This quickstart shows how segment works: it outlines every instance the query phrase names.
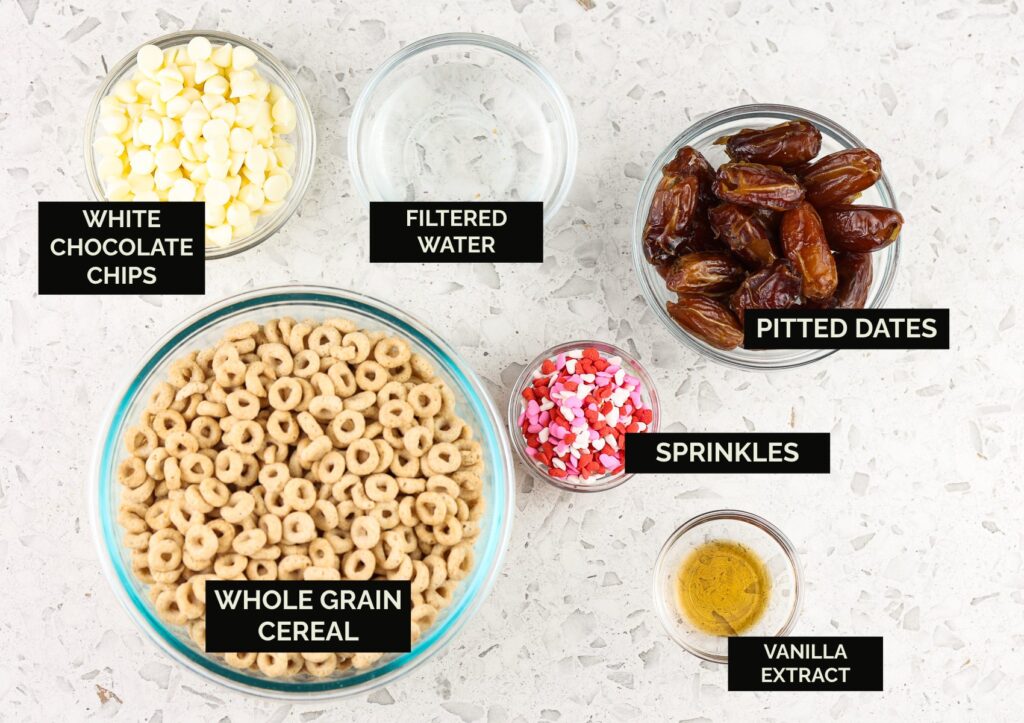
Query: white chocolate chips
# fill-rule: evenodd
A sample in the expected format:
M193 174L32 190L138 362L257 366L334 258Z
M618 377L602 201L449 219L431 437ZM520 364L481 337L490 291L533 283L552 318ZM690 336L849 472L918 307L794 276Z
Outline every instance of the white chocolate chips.
M109 201L205 201L206 244L223 247L252 233L259 216L271 213L283 203L293 182L288 170L295 161L295 150L283 137L296 127L296 108L279 87L270 85L256 70L257 58L252 49L225 44L214 47L206 37L195 37L187 44L162 50L154 45L143 46L137 53L137 69L130 79L119 82L101 102L100 127L104 134L94 142L100 178Z

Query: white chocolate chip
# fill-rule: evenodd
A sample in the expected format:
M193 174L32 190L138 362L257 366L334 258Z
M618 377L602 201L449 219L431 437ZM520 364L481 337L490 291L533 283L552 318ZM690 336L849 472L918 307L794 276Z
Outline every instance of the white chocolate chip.
M160 48L156 46L147 44L141 47L137 54L137 62L139 67L145 71L154 72L162 66L164 61L164 55Z
M234 51L231 64L232 68L236 70L242 70L251 67L257 63L257 57L253 51L246 47L237 47Z
M188 57L195 63L208 60L212 53L212 46L210 42L206 37L198 36L191 39L187 46Z
M191 180L182 178L174 182L168 194L168 200L177 202L186 201L191 201L195 200L196 190L195 186Z
M290 177L283 172L270 176L263 185L263 191L268 201L273 202L277 202L284 199L291 184Z

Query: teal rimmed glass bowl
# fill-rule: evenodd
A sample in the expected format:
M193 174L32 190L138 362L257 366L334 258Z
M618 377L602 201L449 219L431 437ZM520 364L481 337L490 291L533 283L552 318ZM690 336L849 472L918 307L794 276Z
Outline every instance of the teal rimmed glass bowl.
M101 565L120 603L143 632L166 653L199 676L239 691L271 697L310 700L361 694L404 677L448 644L482 604L498 573L510 533L514 490L512 455L505 428L481 381L449 345L413 317L382 301L354 292L314 286L264 288L229 297L190 316L163 336L143 357L139 367L116 393L102 426L91 470L90 514ZM199 650L181 627L167 625L158 617L147 595L146 585L132 575L129 550L121 543L123 532L115 519L121 492L114 471L123 454L124 430L138 420L153 386L164 379L171 363L178 357L216 341L228 327L246 320L266 321L279 316L303 318L348 317L370 330L382 330L404 337L415 351L425 355L458 397L458 413L473 428L482 447L486 469L483 479L486 507L475 549L476 561L473 570L458 586L452 602L408 653L385 655L375 666L359 671L349 670L328 678L271 679L259 673L235 669Z

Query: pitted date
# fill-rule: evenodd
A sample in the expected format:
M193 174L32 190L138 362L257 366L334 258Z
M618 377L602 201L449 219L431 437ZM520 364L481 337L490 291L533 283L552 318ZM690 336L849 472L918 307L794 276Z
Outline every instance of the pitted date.
M837 308L850 308L859 309L865 306L873 278L872 261L870 254L846 253L836 253L835 260L838 276L838 284L833 297Z
M885 248L898 238L903 222L903 216L896 210L878 206L860 205L840 205L824 209L819 213L829 245L835 250L853 253L868 253Z
M694 176L698 179L699 195L699 200L706 204L714 203L715 199L712 189L715 176L715 172L711 165L701 153L690 146L684 146L677 151L676 155L663 169L663 175L688 176Z
M837 275L835 263L818 214L810 203L804 202L798 207L786 212L783 216L780 231L781 244L787 257L799 271L803 282L803 296L814 299L825 299L832 295L837 285Z
M730 298L730 307L742 326L745 311L749 309L784 309L801 305L801 280L787 260L779 259L770 266L748 276Z
M732 162L724 164L718 169L713 188L716 196L721 200L745 206L761 207L776 210L789 210L803 201L805 192L796 178L779 167L747 162Z
M746 275L744 268L733 255L725 251L701 251L687 254L676 259L670 268L665 278L667 288L671 291L679 293L691 293L714 294L730 292L737 287Z
M813 124L804 120L794 120L764 129L744 129L735 134L718 139L715 144L724 144L727 155L732 160L787 167L802 164L814 158L821 149L821 134Z
M697 338L714 347L725 350L734 349L743 342L743 332L736 317L725 304L713 298L697 294L680 294L677 302L668 301L666 307L671 317L684 329Z
M646 259L663 271L678 257L687 253L715 248L714 237L706 218L707 201L711 196L713 170L700 153L689 147L683 147L662 170L663 175L654 194L644 230L643 246Z
M648 258L653 259L660 253L672 254L675 248L687 238L689 228L693 221L697 207L698 181L695 176L664 175L655 192L649 212L644 235L645 249L649 249Z
M772 234L761 210L729 203L724 203L709 209L708 216L712 229L717 237L722 241L749 267L755 269L769 265L777 258L772 242Z
M871 150L863 148L857 148L837 152L826 156L800 171L800 180L806 191L807 200L817 208L822 209L839 204L872 186L881 176L881 162L879 156Z

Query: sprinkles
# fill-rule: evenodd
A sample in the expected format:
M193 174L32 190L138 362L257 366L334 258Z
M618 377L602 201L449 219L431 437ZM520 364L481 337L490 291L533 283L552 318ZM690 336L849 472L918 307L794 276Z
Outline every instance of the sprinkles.
M603 355L597 348L589 347L569 351L545 360L533 374L532 382L520 392L525 406L518 419L518 425L525 438L525 452L529 457L546 466L548 475L559 480L582 481L621 473L624 469L624 434L647 431L653 419L653 410L645 403L642 381L626 370L620 357Z

